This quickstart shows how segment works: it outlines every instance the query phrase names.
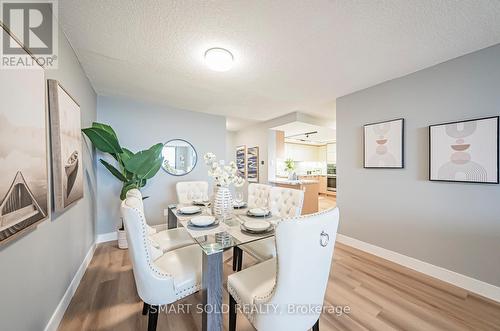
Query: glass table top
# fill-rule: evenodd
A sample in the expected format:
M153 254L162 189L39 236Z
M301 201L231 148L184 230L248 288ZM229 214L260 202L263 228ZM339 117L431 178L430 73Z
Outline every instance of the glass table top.
M205 254L209 255L223 251L243 244L265 239L270 238L275 236L274 228L279 218L272 215L264 217L253 217L247 215L248 208L234 209L231 218L226 220L218 219L218 224L206 227L194 227L189 222L191 218L202 215L209 215L202 206L201 208L203 212L192 215L179 214L175 205L170 205L169 208L177 220L177 226L183 226L195 241L201 247ZM257 234L251 233L245 230L241 225L250 220L264 220L269 222L272 226L270 230L266 232Z

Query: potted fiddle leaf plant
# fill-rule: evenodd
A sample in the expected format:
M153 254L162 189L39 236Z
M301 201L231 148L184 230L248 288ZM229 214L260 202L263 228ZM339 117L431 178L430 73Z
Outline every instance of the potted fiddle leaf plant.
M162 152L163 144L159 143L152 146L148 149L135 153L128 149L120 146L120 144L116 134L112 127L106 124L94 122L91 127L82 129L82 131L90 140L97 150L111 155L116 162L116 167L105 160L100 159L101 164L115 177L122 182L122 186L119 199L124 200L127 192L131 189L140 189L144 187L149 179L154 177L161 167L163 160ZM120 248L127 248L126 236L124 230L123 221L118 230L118 242Z

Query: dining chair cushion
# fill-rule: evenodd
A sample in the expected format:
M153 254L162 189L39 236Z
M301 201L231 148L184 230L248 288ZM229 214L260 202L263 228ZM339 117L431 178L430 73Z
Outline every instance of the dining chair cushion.
M227 285L228 291L239 304L244 305L250 305L254 304L256 298L262 298L268 295L270 295L275 284L276 278L276 260L274 258L255 265L241 271L228 276Z
M246 252L259 261L264 261L272 258L276 256L275 238L271 237L242 245L240 248Z
M181 228L176 228L158 232L149 236L149 239L152 246L159 249L164 252L167 252L175 249L194 244L195 243L191 237L185 229Z
M153 262L163 255L163 251L160 249L151 245L150 248L151 253L152 257Z
M201 281L202 251L198 245L192 245L190 246L182 247L166 253L153 263L163 272L173 277L175 291L178 300L197 291L201 288Z

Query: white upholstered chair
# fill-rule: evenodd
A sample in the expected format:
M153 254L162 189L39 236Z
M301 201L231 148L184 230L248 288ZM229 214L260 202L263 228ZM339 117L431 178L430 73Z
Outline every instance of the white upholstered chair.
M248 208L263 207L267 207L269 203L269 194L271 187L270 185L254 183L248 184L248 195L247 199L248 203Z
M269 190L269 208L273 216L284 218L299 217L301 214L304 198L304 192L300 190L278 187L271 187ZM275 242L275 238L268 238L266 239L253 242L240 246L240 249L246 252L259 261L263 261L272 258L276 255ZM233 270L241 270L243 256L241 252L236 249L233 257L236 261L233 265Z
M178 202L180 204L190 204L193 202L193 198L189 196L195 196L197 195L204 199L208 199L208 182L204 181L186 181L182 182L178 182L176 185L176 190Z
M202 253L198 246L193 245L180 248L166 253L156 259L153 258L151 247L148 241L146 222L141 206L142 200L136 197L128 197L121 203L121 213L125 225L135 281L139 297L145 302L143 314L149 313L148 330L156 330L158 314L158 306L172 303L198 291L201 287L201 279Z
M255 265L244 270L233 274L228 277L227 286L230 297L229 330L234 331L236 324L236 315L235 304L245 305L256 308L243 310L251 324L259 331L275 330L302 331L310 329L319 330L320 309L311 309L307 311L294 313L288 311L289 304L302 305L306 307L318 308L322 306L330 272L339 219L339 210L335 208L314 214L280 221L276 228L277 257ZM269 307L277 307L279 313L274 312L274 308L266 311L264 306L259 309L259 305L271 305Z
M190 245L195 243L191 237L184 228L178 228L160 231L150 226L145 221L145 226L147 231L149 242L152 247L153 256L157 257L162 254L171 250ZM136 198L138 201L138 207L144 215L144 210L142 194L138 189L132 189L126 192L126 198Z

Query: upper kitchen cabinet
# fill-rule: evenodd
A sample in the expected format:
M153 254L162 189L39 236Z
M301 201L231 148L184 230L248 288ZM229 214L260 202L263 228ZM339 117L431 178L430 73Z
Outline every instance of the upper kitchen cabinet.
M326 145L327 153L327 163L332 164L336 164L336 143L330 143Z
M318 161L321 162L327 162L327 146L325 145L321 146L318 146Z
M285 157L286 159L290 158L295 161L325 162L327 157L326 152L326 146L318 146L302 144L289 143L285 143Z
M285 147L285 136L284 131L281 131L277 130L276 132L275 130L276 148L276 158L279 159L284 159L288 156L286 156Z

